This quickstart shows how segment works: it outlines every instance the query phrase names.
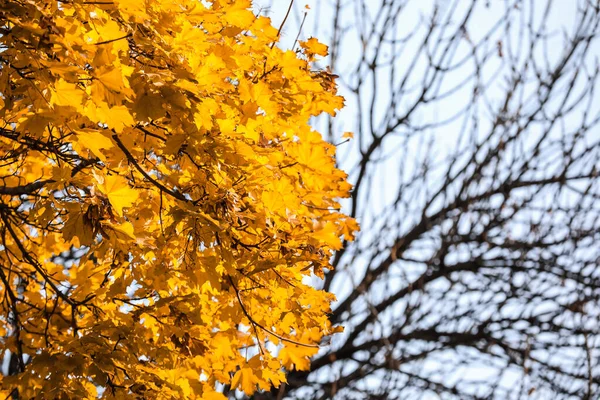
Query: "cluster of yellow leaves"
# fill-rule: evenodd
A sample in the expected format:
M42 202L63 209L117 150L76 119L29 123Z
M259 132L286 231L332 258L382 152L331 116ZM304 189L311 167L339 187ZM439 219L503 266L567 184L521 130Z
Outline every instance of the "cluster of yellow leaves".
M306 369L323 336L336 332L326 318L333 296L305 285L302 278L313 273L321 277L333 251L342 247L341 237L351 241L357 223L340 213L337 198L349 196L346 175L335 167L333 148L307 122L324 111L332 115L343 105L328 72L312 72L310 61L328 50L314 38L302 43L303 54L275 47L279 34L268 18L253 15L250 0L115 0L103 1L7 0L0 3L0 179L0 249L1 347L14 355L16 374L2 378L1 387L7 394L17 389L21 398L96 398L219 399L218 382L251 394L258 389L267 390L285 381L285 369Z

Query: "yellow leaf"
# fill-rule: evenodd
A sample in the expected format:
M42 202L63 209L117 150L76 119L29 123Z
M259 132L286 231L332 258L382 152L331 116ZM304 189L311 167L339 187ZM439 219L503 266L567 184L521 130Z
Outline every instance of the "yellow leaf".
M116 232L124 234L124 236L122 235L118 235L124 238L125 237L135 240L137 239L137 238L134 233L134 228L130 221L126 221L121 224L113 227L114 228Z
M106 161L106 156L99 150L104 149L110 149L115 146L110 138L97 131L91 130L87 130L83 131L77 131L77 142L80 146L89 150L102 161Z
M87 394L86 398L93 399L98 397L97 387L91 382L86 380L85 379L82 383L83 387L84 387Z
M120 66L120 68L104 68L101 72L96 75L96 78L109 89L116 92L120 92L129 87L129 83L127 79L124 79L123 72L127 72L122 69L131 67Z
M274 387L279 387L282 382L286 382L285 373L281 369L277 368L278 364L276 367L272 367L269 369L264 369L262 372L263 379L267 381L272 383ZM275 362L277 365L278 363L276 360Z
M199 129L202 128L211 129L213 125L212 118L217 112L219 109L218 103L213 99L207 98L209 99L204 99L199 103L198 110L195 114L194 119L195 123Z
M138 198L138 192L130 187L127 179L117 175L104 176L104 182L97 186L101 193L105 194L119 216L123 216L123 208L132 206Z
M47 66L50 71L55 75L60 76L71 76L71 74L74 78L79 71L77 67L62 63L49 61L43 61L42 64Z
M258 381L257 377L254 375L254 371L250 368L242 368L236 372L231 382L231 387L234 389L238 389L243 390L245 394L250 395L254 393L256 389L256 384Z
M284 348L282 348L278 356L284 366L288 369L294 368L297 370L310 370L310 361L309 357L317 353L318 348L300 346L291 344L286 344Z
M68 82L61 78L55 83L53 88L51 88L51 94L50 105L67 106L73 107L78 110L82 109L85 92L77 87L77 85Z
M232 25L243 28L250 26L253 22L255 18L254 14L249 10L242 9L240 10L236 10L226 13L225 16L226 21Z
M129 110L126 106L118 106L110 107L105 103L101 102L99 106L94 105L93 103L89 102L86 108L86 115L91 119L96 122L105 124L114 129L117 133L121 133L125 127L135 125L135 121L132 116Z
M138 0L116 0L117 5L118 3L119 10L122 14L139 22L139 21L143 20L143 16L145 15L145 2Z
M59 167L57 166L52 168L52 179L57 183L66 183L70 181L71 179L71 173L72 169L68 166Z
M94 241L94 234L93 229L86 216L82 213L80 208L69 213L69 217L62 230L62 235L66 241L76 246L88 246Z
M300 41L301 46L309 57L310 58L315 55L324 56L328 55L328 46L321 43L315 38L311 38L306 41Z
M227 396L226 398L222 393L214 391L215 390L213 390L204 391L202 395L202 400L227 400Z
M341 249L342 243L338 235L336 225L329 220L324 227L314 232L313 237L318 240L323 242L330 247L335 250Z

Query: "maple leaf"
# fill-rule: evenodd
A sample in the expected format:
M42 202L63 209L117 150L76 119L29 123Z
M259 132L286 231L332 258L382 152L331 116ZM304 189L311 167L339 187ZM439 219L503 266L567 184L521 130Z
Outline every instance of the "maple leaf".
M105 194L119 216L123 216L123 208L132 206L138 198L139 194L136 190L131 188L127 179L117 175L109 175L104 177L103 178L103 182L98 185L98 188L101 193Z
M329 220L322 228L317 230L313 233L313 237L318 240L325 243L332 248L336 250L340 249L342 245L338 232L337 227Z
M258 380L255 375L254 371L250 368L241 368L235 373L231 383L231 388L238 388L244 392L249 395L254 393Z
M85 92L72 83L70 83L61 78L56 82L51 90L50 105L67 106L73 107L79 110L82 108L83 99L85 95Z
M128 17L141 22L142 21L146 11L145 7L144 2L136 0L116 0L119 10L122 14Z
M278 357L286 368L290 369L294 368L298 370L308 370L310 366L310 362L309 357L315 354L319 350L317 349L308 347L304 347L291 344L286 344L281 350Z
M121 92L125 89L129 89L129 83L127 79L124 79L124 73L127 77L131 72L129 70L134 68L122 66L120 68L114 67L105 67L96 74L96 78L104 85L109 89L117 92Z
M306 55L308 56L309 60L314 60L314 55L322 56L326 56L328 53L328 47L320 42L315 38L311 38L306 41L300 41L300 45L304 50Z
M121 133L125 127L134 125L135 121L128 108L122 105L110 107L106 103L102 103L98 106L88 103L86 106L85 115L95 122L108 125L108 127L113 128L117 133Z
M67 242L72 243L77 246L86 246L91 244L94 238L94 233L93 228L90 222L80 210L75 210L70 213L67 221L62 230L62 234Z
M202 394L202 398L205 400L227 400L227 398L221 393L214 391L208 391Z
M110 149L115 146L110 138L97 131L91 130L87 131L77 131L77 140L76 144L81 148L89 149L93 154L101 160L104 161L107 159L101 149Z

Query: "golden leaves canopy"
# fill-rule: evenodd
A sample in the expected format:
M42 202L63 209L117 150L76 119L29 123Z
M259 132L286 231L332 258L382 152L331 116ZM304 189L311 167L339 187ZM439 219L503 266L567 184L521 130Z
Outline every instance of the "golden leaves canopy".
M334 148L309 126L309 119L324 112L332 115L344 104L328 72L316 70L311 61L327 50L314 39L301 43L301 52L277 48L279 33L268 18L253 15L250 1L142 0L81 1L10 0L0 3L0 243L1 347L12 354L12 375L2 378L2 389L25 398L224 398L214 390L220 382L250 394L259 388L267 390L285 380L285 369L306 369L321 340L335 331L326 317L334 296L307 285L305 277L322 274L333 251L352 238L357 223L340 213L337 199L349 196L346 175L335 167Z

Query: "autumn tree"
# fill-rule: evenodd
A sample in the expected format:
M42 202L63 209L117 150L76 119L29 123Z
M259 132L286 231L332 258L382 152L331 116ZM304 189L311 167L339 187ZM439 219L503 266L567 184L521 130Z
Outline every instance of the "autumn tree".
M301 24L303 37L314 34L330 44L330 57L320 63L339 75L340 91L348 103L339 118L318 122L332 143L341 143L344 130L354 130L356 139L338 147L338 159L355 186L346 210L362 224L357 240L337 252L322 287L338 295L333 308L332 322L344 325L345 333L334 336L331 346L314 357L310 371L290 373L283 395L279 390L263 397L294 399L540 399L598 399L600 395L600 47L600 6L597 1L495 0L336 0L311 2L309 14L298 1L284 35L291 45ZM272 17L284 14L272 0Z
M220 399L223 386L250 394L280 386L287 370L308 368L308 357L316 353L321 342L336 331L327 318L333 296L305 284L305 276L322 276L333 250L341 249L341 238L351 239L357 223L340 213L337 199L350 195L346 175L335 167L334 148L307 124L310 118L325 112L333 116L343 103L330 74L313 66L315 59L326 54L327 48L314 39L301 42L298 52L278 47L279 31L268 18L254 16L249 0L120 0L102 1L6 0L0 4L0 340L8 368L0 386L4 394L18 398L71 398Z

